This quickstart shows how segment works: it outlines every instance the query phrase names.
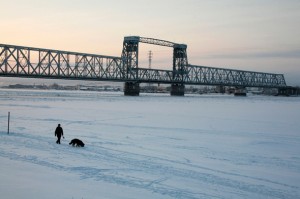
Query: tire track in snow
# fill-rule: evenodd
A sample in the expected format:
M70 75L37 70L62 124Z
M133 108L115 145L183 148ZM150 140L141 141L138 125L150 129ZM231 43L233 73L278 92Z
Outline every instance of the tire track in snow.
M207 168L182 162L156 157L143 155L92 145L81 150L74 150L74 148L66 146L63 151L64 155L68 155L83 162L99 162L99 165L89 165L74 167L58 160L54 161L51 157L58 146L54 143L49 143L48 137L40 137L28 134L17 134L6 137L1 136L1 146L0 156L6 158L18 161L23 161L38 165L72 173L76 173L80 175L82 179L92 179L96 181L100 181L143 189L164 195L177 198L223 198L222 193L231 191L237 192L244 197L254 195L267 198L296 198L299 193L294 191L299 188L264 179L241 175ZM194 183L199 186L206 185L215 189L214 194L205 194L201 191L201 187L197 190L190 188L183 188L178 185L170 185L169 179L183 180ZM29 150L40 150L49 154L46 158L37 155L27 154L17 154L17 151L7 151L4 145L15 145L15 148ZM111 165L111 169L106 169L100 168L102 162ZM270 186L275 184L279 188L275 189ZM280 188L280 187L288 188L289 192ZM252 183L248 182L250 178Z
M192 179L200 184L202 183L225 187L230 188L234 187L236 189L255 195L255 194L264 195L265 197L278 198L285 198L289 196L288 198L293 198L296 196L291 194L294 191L288 192L279 189L277 190L272 188L267 185L274 184L285 187L287 187L292 190L294 189L298 189L298 187L292 186L287 185L260 178L255 178L247 176L215 170L203 167L197 166L175 161L153 157L117 151L117 153L111 153L116 150L107 149L102 150L102 154L106 154L109 159L116 161L123 165L129 165L129 167L137 168L141 169L145 173L155 174L159 176L166 176L166 178L171 178L175 177ZM233 179L237 177L242 178L246 178L245 181L237 180ZM251 184L247 182L249 179L256 182ZM185 168L181 169L183 164ZM189 170L185 167L190 167ZM97 176L92 176L95 178ZM120 152L120 156L118 153Z

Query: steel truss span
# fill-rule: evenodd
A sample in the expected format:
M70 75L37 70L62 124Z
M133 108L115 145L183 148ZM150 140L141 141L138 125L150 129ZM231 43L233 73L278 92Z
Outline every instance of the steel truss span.
M129 41L133 41L138 42L150 44L164 46L169 47L173 47L177 44L169 41L167 41L158 39L150 38L135 36L127 36L129 37L125 37L124 40L125 42Z
M32 77L41 78L52 78L75 79L107 80L112 81L116 80L123 81L124 73L123 69L121 65L121 61L119 57L106 56L82 53L64 51L26 47L0 44L0 76Z
M186 44L178 44L162 40L134 36L134 37L124 37L122 56L117 57L65 51L28 47L0 44L0 76L15 77L51 78L70 79L77 79L101 81L111 81L145 83L159 83L189 85L214 85L244 87L270 87L277 88L286 87L284 76L281 74L275 74L236 70L218 68L202 66L189 65L187 59ZM173 59L173 70L161 70L141 68L138 65L138 44L139 42L170 47L174 48Z
M281 74L262 73L258 72L247 71L227 69L218 68L202 66L188 65L187 70L184 77L185 77L184 82L189 82L189 84L210 85L236 86L239 87L286 87L286 83L283 75Z

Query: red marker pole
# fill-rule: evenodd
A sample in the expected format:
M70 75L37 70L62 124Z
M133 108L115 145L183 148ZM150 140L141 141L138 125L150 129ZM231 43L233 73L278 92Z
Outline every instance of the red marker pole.
M8 130L7 134L9 134L9 130L10 120L10 112L8 112Z

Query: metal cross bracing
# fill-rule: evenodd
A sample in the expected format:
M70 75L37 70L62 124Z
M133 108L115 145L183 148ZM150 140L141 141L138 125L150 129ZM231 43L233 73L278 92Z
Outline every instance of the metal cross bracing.
M74 52L46 49L0 44L0 76L28 77L41 78L81 79L87 80L106 81L132 82L141 83L159 83L189 85L215 85L245 87L270 87L279 88L286 87L284 76L281 74L275 74L246 71L191 65L188 64L186 46L185 44L179 44L157 39L134 36L124 38L122 54L121 57L108 56ZM139 67L138 60L139 42L156 45L164 46L173 48L173 70L162 70L143 68Z
M277 88L282 87L286 87L284 76L281 74L277 74L263 73L247 71L226 69L209 67L201 66L189 65L185 68L187 69L184 73L184 81L180 80L174 81L173 76L173 71L141 68L138 69L138 82L161 83L182 83L188 85L210 85L215 86L220 85L225 86L248 87L272 87Z
M177 44L175 43L163 40L151 38L142 37L138 36L128 36L124 38L124 42L133 42L138 43L138 42L150 44L164 46L169 47L173 47Z
M185 77L184 82L189 82L189 84L208 85L236 86L239 87L286 87L286 83L283 74L276 74L266 73L247 71L227 69L210 67L202 66L188 65L187 70L184 77Z
M210 67L190 65L188 64L187 53L187 45L183 44L178 44L164 40L134 36L124 37L122 56L122 60L128 79L136 80L136 82L151 82L184 84L207 85L220 85L227 86L250 87L285 87L286 85L283 74L274 74L246 71L226 69ZM173 71L140 68L138 62L139 42L144 43L162 46L171 47L173 48Z
M118 57L107 56L90 54L55 50L10 45L0 44L0 75L3 76L29 77L46 78L82 79L93 80L105 80L112 81L117 80L122 81L124 77L124 73L120 58Z
M139 66L138 62L139 46L139 42L144 43L162 46L171 47L173 48L173 67L172 80L177 82L178 81L183 81L183 75L182 71L184 71L186 66L188 65L186 48L187 50L187 45L183 44L178 44L164 40L135 36L124 37L122 56L121 54L122 62L126 70L127 78L139 79L138 78L138 70Z
M138 81L146 83L146 82L151 83L166 83L168 84L173 83L173 71L165 70L149 69L143 68L139 68L138 71Z

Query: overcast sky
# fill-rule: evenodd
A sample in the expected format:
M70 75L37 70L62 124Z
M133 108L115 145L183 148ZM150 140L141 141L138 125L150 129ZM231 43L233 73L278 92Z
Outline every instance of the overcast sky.
M185 43L188 47L188 60L190 64L284 74L288 85L300 85L300 0L172 0L46 0L0 0L1 18L0 43L91 53L116 56L121 56L122 44L124 36L134 35L161 39L179 43ZM152 67L162 69L172 69L172 49L150 45L140 44L140 67L148 67L148 50L153 51Z

